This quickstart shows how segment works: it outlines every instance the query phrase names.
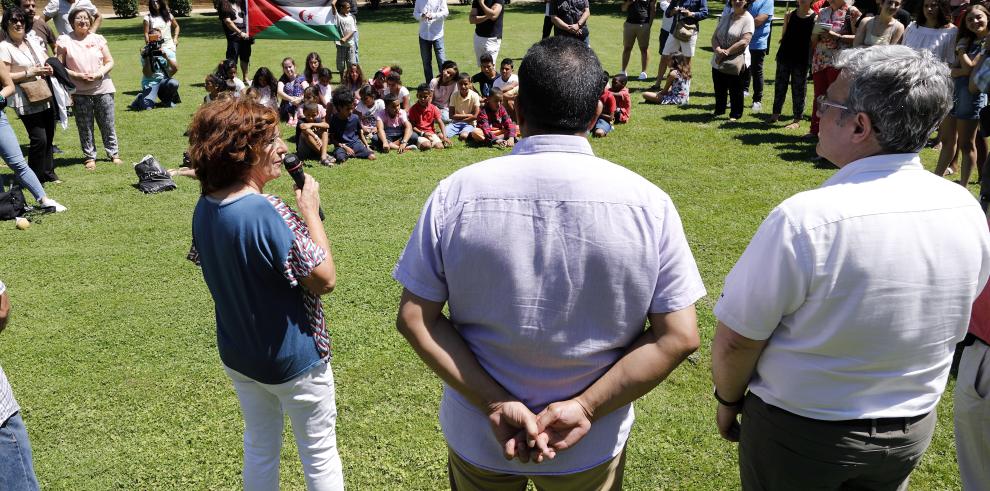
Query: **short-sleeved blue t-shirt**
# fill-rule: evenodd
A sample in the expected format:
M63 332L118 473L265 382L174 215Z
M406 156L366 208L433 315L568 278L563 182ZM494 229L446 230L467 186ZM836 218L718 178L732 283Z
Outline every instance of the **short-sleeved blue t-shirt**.
M264 195L248 194L221 202L206 196L201 197L194 211L192 231L194 248L205 279L215 303L218 347L221 361L230 368L261 383L276 384L291 380L323 361L310 330L302 287L288 277L286 271L295 236L271 202Z
M336 115L328 117L329 130L336 142L341 142L345 144L350 144L361 141L358 133L360 130L360 119L353 111L347 120L342 120Z

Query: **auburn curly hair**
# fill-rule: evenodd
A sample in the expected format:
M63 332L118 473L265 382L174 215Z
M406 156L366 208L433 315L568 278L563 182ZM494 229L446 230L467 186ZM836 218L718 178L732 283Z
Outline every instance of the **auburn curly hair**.
M257 164L265 153L265 146L280 134L278 113L273 109L255 102L230 98L222 98L200 107L194 115L189 127L189 155L191 164L201 185L201 194L207 194L224 188L243 178L251 167Z

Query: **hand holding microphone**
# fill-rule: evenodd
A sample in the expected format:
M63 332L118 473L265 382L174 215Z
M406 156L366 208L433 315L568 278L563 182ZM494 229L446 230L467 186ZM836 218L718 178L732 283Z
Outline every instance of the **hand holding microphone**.
M296 193L297 205L302 213L316 209L318 212L321 221L325 220L325 216L320 205L319 188L319 183L309 175L305 174L303 167L303 162L296 154L288 153L283 156L283 165L288 173L294 181L297 188Z

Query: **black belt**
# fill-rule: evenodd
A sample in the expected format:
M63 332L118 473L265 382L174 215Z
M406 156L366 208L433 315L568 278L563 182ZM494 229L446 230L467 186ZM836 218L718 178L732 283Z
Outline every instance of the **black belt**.
M887 432L888 431L906 430L908 426L912 425L920 421L929 416L931 412L909 417L876 418L868 419L836 420L823 420L802 416L775 406L768 404L757 396L751 392L747 395L758 399L771 410L782 412L794 417L814 423L839 427L854 430L860 430L875 433Z

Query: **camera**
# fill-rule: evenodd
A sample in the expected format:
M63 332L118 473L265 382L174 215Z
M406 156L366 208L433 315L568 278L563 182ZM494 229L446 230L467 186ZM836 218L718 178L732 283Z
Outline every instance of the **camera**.
M145 47L142 49L141 53L143 57L149 57L164 56L162 49L163 42L162 37L159 33L151 33L149 36L149 40Z

